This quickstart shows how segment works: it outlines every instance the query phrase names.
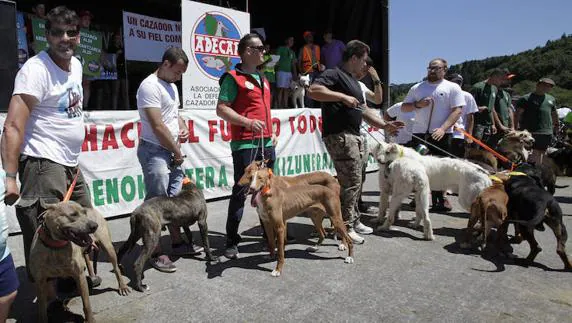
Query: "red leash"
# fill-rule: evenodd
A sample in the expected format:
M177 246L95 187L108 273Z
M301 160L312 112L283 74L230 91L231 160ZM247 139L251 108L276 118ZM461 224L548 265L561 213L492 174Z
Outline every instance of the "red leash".
M456 126L454 126L454 130L458 131L462 133L469 138L482 147L486 150L490 152L503 162L512 164L511 165L511 170L513 170L514 169L516 165L506 157L497 152L493 149L488 146L468 133L463 129Z
M71 196L76 185L76 184L80 171L79 167L78 166L76 174L63 200L64 202L70 200Z

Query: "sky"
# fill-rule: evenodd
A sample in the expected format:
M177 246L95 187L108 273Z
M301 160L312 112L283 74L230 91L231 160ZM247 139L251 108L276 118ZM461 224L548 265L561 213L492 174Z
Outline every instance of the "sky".
M390 82L398 84L420 81L426 74L426 68L430 60L436 57L442 57L452 65L475 59L514 54L543 45L549 40L559 39L564 33L572 35L572 0L544 0L540 1L524 0L431 0L389 0L390 58Z

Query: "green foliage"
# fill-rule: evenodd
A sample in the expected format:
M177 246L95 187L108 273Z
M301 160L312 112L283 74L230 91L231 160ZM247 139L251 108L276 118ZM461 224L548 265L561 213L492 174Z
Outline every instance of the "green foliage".
M450 66L450 72L458 73L462 75L465 81L464 89L468 90L472 84L486 79L490 71L495 68L508 68L510 72L516 74L512 81L512 86L514 90L514 95L523 95L534 90L536 82L543 77L551 77L557 85L551 93L557 100L558 106L563 105L572 106L572 35L563 34L560 39L547 41L545 46L512 55L493 57L480 60L473 60ZM393 102L404 97L409 89L413 84L401 84L391 86L391 98Z

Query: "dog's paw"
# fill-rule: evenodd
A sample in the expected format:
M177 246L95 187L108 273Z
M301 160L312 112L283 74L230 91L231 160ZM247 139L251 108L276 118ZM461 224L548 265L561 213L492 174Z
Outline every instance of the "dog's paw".
M310 252L316 252L320 249L316 246L311 246L305 249L307 250L305 251Z
M432 233L427 235L426 233L424 236L425 240L430 241L436 240L435 239L435 238L433 234Z
M135 290L136 290L140 292L144 292L150 290L149 285L141 284L139 284L135 286Z
M271 274L271 276L275 277L279 277L281 273L279 272L281 271L273 270Z
M353 257L352 257L349 256L345 258L344 263L349 264L353 264L354 262L354 261Z
M347 248L346 245L342 243L343 244L339 244L338 246L338 250L340 251L344 251L348 249Z
M119 286L118 291L118 293L122 296L127 296L131 291L129 287L125 285L123 286Z

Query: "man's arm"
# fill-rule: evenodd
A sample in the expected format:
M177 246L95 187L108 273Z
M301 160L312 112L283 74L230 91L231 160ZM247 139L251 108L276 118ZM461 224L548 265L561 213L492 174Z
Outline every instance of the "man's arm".
M169 130L162 120L161 113L161 109L157 107L149 107L142 109L146 115L151 127L152 131L159 141L160 145L168 150L174 154L175 164L178 160L182 162L182 155L178 143L173 139Z
M553 125L553 132L556 136L558 134L559 126L559 122L558 113L556 109L557 108L553 108L551 112L552 121Z
M387 122L380 117L377 110L369 108L365 108L363 113L363 117L364 121L372 126L383 129L387 131L392 135L396 135L399 129L403 127L404 123L401 121L389 121Z
M373 81L374 87L374 92L370 91L366 92L367 99L377 105L381 104L383 99L383 89L381 81L379 76L377 72L373 66L370 66L368 70L369 74L370 74Z
M308 90L308 96L312 99L321 102L343 102L346 106L351 108L355 108L359 105L359 101L355 97L349 96L340 92L333 91L327 88L326 86L318 84L312 84Z
M467 120L466 123L466 132L472 135L473 135L474 123L474 117L473 113L471 113L466 115ZM465 141L469 143L472 143L472 139L469 138L465 136Z
M457 121L461 115L462 113L462 106L457 106L459 107L454 107L453 106L452 111L444 123L438 128L433 131L432 138L438 141L440 140L444 137L446 130L453 126Z
M493 115L494 123L495 124L497 129L504 133L504 132L508 132L509 128L505 127L500 120L499 116L498 118L498 113L495 111L493 111Z
M184 141L188 139L189 135L189 130L183 118L179 115L178 118L179 130L179 134L178 139Z
M6 183L6 190L5 203L10 206L17 201L19 197L19 190L15 176L18 170L18 164L20 153L20 148L23 142L26 124L32 110L39 102L34 96L23 94L13 95L9 104L8 113L4 125L4 129L1 142L1 155L3 168L7 174Z

